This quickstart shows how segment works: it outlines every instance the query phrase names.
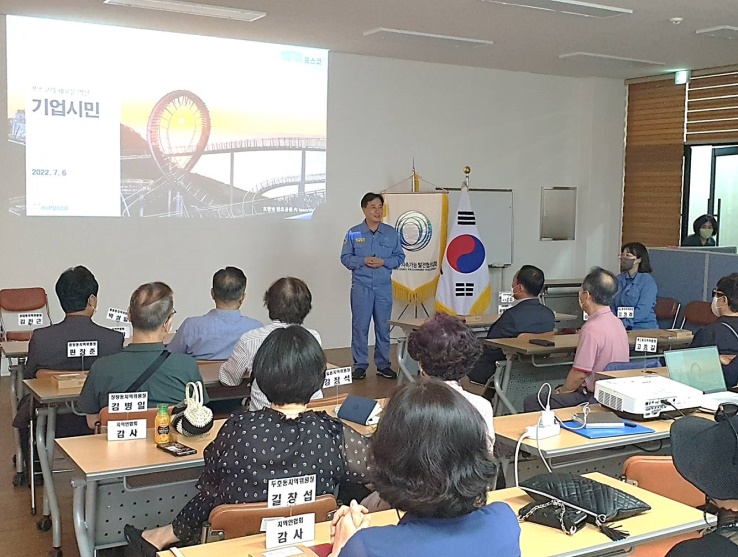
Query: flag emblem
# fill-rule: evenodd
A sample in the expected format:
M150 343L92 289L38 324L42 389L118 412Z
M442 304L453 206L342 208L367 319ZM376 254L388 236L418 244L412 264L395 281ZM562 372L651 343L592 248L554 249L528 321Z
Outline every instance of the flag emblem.
M453 239L449 244L447 248L447 257L449 265L457 272L465 274L473 273L483 265L486 264L485 249L482 243L477 237L470 235L460 235Z
M413 252L421 250L428 246L433 236L433 228L430 219L424 214L418 211L407 211L401 215L397 220L395 226L399 233L402 246L404 250Z

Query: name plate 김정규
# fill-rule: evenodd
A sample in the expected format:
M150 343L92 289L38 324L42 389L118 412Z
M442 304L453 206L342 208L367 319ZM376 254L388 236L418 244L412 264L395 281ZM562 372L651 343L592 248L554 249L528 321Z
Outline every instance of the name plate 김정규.
M98 354L98 341L72 341L67 343L67 358L86 357L96 357Z
M635 347L635 351L638 352L657 353L657 338L649 337L636 337Z
M268 508L296 506L295 505L310 503L315 502L316 482L316 474L295 477L269 480L268 485Z
M38 326L43 324L43 314L39 312L40 313L18 313L18 322L19 326Z
M139 412L146 410L148 406L148 392L134 392L130 393L110 393L108 396L108 409L110 414L116 413Z
M315 535L315 513L309 513L273 521L269 521L266 525L266 549L272 549L288 545L302 544L314 541Z
M147 438L147 423L146 419L133 420L108 421L108 433L107 437L108 441L115 441L138 440Z
M129 322L128 318L127 311L119 309L113 308L109 308L107 314L107 319L118 322L127 323Z
M631 307L619 306L617 309L617 318L622 319L626 318L630 319L634 318L634 314L635 308Z
M352 383L352 367L342 367L340 368L335 368L326 370L323 388L335 387Z

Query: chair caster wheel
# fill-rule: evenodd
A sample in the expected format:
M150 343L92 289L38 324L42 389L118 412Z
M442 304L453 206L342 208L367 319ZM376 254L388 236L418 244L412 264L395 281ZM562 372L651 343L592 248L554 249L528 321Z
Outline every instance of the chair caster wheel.
M52 526L52 522L50 518L45 516L46 517L44 517L37 521L37 529L41 531L45 532L50 530Z
M21 472L22 473L16 473L12 480L13 486L17 487L22 485L26 483L25 480L25 473Z

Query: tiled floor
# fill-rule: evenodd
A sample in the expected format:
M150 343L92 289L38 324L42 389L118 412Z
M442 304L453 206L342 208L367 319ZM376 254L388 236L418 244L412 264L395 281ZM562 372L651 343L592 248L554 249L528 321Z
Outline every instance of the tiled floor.
M36 522L39 516L32 516L30 510L30 490L25 487L13 487L12 482L15 472L11 459L14 452L9 403L10 380L5 377L0 380L0 450L0 500L5 508L0 524L0 557L45 557L51 548L51 532L42 532L37 529ZM71 509L72 505L71 473L63 473L57 476L55 483L59 494L62 517L62 548L64 557L75 557L79 555L73 530ZM389 396L396 385L394 381L376 376L374 367L370 367L365 379L341 389L358 395L379 398ZM327 350L328 360L332 363L339 366L351 364L350 350L345 349ZM102 552L103 557L121 557L124 553L121 549ZM38 499L40 506L41 498L39 490Z

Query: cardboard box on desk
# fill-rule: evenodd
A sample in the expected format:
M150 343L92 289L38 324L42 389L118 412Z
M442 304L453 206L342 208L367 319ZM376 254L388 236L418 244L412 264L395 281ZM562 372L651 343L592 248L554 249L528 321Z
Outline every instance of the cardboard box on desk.
M680 339L687 339L692 337L692 331L683 329L666 329L669 334L669 338Z
M64 374L52 375L52 380L58 390L71 389L79 389L83 387L87 377L87 373L71 373L69 374Z

